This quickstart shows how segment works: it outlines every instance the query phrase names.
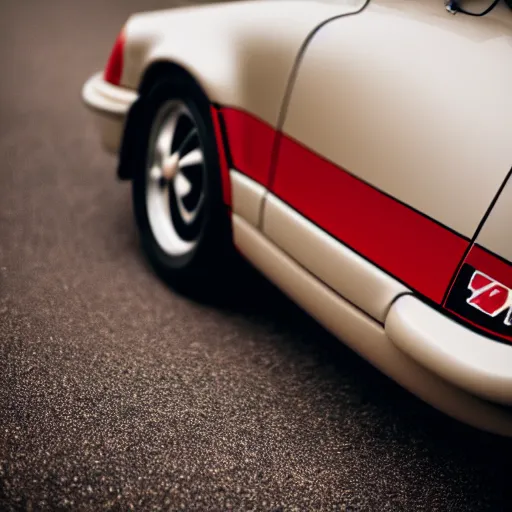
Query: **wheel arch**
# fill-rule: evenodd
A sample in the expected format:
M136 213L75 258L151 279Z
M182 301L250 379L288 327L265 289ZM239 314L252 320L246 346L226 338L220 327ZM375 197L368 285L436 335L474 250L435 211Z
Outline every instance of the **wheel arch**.
M161 58L154 61L150 62L142 74L138 87L139 96L143 98L148 94L155 83L161 79L168 78L173 81L189 84L195 88L206 100L210 101L207 93L203 85L194 73L190 72L186 67L170 59Z
M192 74L184 67L176 63L169 59L159 59L149 63L142 72L140 79L136 87L138 94L138 99L132 106L127 116L123 133L117 171L118 178L123 181L130 181L133 177L135 168L139 163L140 143L140 124L143 120L146 99L153 87L157 84L159 80L167 78L174 80L178 83L189 83L205 101L209 101L207 96L203 88Z
M229 152L229 147L221 113L216 105L212 103L200 81L187 69L181 65L169 59L158 59L149 64L143 73L138 87L139 97L134 109L130 112L124 135L118 170L118 177L122 180L132 180L134 172L134 167L138 161L133 152L138 151L140 142L136 137L138 124L144 111L144 102L154 85L163 79L168 78L176 83L188 86L194 89L194 94L204 100L205 114L207 109L212 122L220 169L224 203L231 207L231 184L229 174L229 163L231 159Z

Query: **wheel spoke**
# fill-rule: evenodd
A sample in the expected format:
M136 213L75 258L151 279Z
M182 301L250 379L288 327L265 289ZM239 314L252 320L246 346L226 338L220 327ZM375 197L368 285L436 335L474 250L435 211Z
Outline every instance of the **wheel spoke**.
M162 172L161 168L157 165L154 165L151 169L149 175L151 180L156 181L160 180L160 179L162 176Z
M173 120L161 131L156 142L155 149L156 155L160 163L164 161L166 157L168 157L171 151L172 141L176 126L176 122L177 121Z
M194 209L187 209L186 205L185 207L186 197L184 200L182 197L176 196L176 201L179 212L182 219L186 224L192 223L199 213L201 209L203 201L204 196L201 194Z
M192 166L197 166L203 163L203 155L201 149L197 148L180 158L179 164L180 168Z
M171 148L171 152L176 152L183 146L189 135L190 131L195 130L194 124L188 114L182 110L180 110L176 117L175 127L173 137Z
M181 173L178 173L174 180L174 187L176 194L180 199L187 195L192 191L192 185L188 179Z
M181 156L185 155L191 151L199 146L199 141L197 129L194 126L190 131L185 138L181 144L178 150L179 155Z

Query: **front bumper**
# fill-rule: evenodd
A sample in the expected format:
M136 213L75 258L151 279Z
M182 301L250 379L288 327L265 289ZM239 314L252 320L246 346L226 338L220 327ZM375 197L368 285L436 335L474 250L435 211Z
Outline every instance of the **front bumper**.
M471 394L495 403L512 406L512 346L494 341L474 332L437 311L411 295L404 295L396 300L390 309L385 322L385 332L397 347L418 363L446 381Z
M138 98L138 93L132 90L110 84L104 80L101 71L90 77L83 86L82 93L82 98L85 104L94 115L99 130L101 141L103 146L108 152L116 154L120 151L121 143L126 117L132 106Z

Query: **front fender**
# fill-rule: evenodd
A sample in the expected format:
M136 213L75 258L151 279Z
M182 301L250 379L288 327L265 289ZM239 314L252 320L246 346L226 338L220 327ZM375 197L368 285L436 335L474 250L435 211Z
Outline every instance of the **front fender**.
M364 0L329 1L303 1L273 0L253 2L239 2L143 13L132 16L125 27L126 41L122 84L127 87L138 88L146 70L154 63L161 61L171 62L184 68L196 79L212 102L247 111L273 126L277 126L281 104L296 57L308 34L324 21L332 17L356 10L364 4Z

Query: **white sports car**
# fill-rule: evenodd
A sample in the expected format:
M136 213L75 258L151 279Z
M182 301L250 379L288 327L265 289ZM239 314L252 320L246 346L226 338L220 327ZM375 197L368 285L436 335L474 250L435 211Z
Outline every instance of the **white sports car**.
M143 248L157 271L178 285L222 286L221 276L227 276L233 246L257 268L336 336L404 387L452 417L494 433L512 436L512 239L507 226L512 217L512 2L482 0L447 2L437 0L261 0L134 14L122 28L103 72L93 75L84 85L82 98L98 119L104 147L119 154L118 178L132 181L134 210Z

